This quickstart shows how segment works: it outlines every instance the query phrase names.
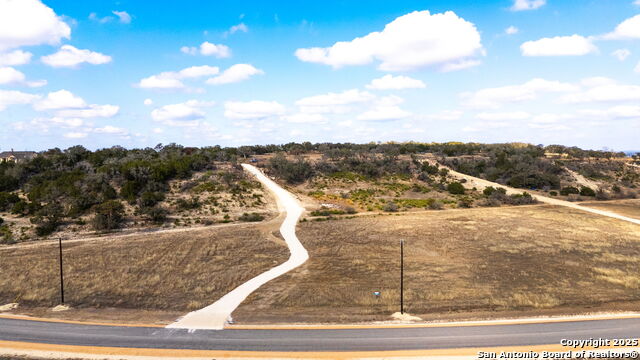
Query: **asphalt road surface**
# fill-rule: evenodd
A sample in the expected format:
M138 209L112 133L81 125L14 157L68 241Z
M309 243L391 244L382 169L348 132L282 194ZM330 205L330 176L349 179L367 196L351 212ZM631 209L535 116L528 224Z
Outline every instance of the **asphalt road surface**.
M378 351L444 349L476 347L487 347L559 344L562 339L618 338L637 338L640 333L640 318L600 320L479 326L390 328L299 330L200 330L194 331L149 327L128 327L89 325L0 318L0 340L65 345L162 349L222 350L231 351Z

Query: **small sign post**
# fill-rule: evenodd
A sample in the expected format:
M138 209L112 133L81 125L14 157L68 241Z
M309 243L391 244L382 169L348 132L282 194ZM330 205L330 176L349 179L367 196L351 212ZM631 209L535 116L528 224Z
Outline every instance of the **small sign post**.
M64 304L65 301L64 296L64 291L63 270L63 266L62 245L62 240L60 236L59 239L59 255L60 275L60 288L61 300L61 304Z
M404 312L404 305L403 307L404 299L403 293L404 287L404 250L403 252L404 246L404 240L400 240L400 294L400 313L403 314Z

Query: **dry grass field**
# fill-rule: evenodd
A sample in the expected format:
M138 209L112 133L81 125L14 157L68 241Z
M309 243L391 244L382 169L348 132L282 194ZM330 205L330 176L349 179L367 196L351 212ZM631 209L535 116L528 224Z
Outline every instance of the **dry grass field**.
M426 318L454 318L460 314L469 317L479 314L488 317L512 312L547 313L554 311L568 313L608 310L637 309L640 300L640 228L636 225L569 209L544 205L453 210L415 214L388 215L303 223L298 228L299 237L309 251L311 258L305 265L264 286L251 296L233 315L239 322L344 322L386 320L399 308L399 239L405 239L405 305L408 312ZM382 295L378 299L372 294L379 290Z
M611 211L626 216L640 219L640 199L629 199L627 200L618 200L606 201L590 202L580 203L582 205L598 209Z
M177 233L146 234L127 238L69 243L64 245L65 285L67 304L77 308L95 308L114 307L124 309L164 310L184 312L200 308L213 302L226 293L256 275L286 260L288 253L285 243L272 234L274 226L279 223L279 219L269 224L251 224L222 227L212 227ZM49 243L7 247L0 247L0 304L15 302L20 303L19 311L34 307L49 307L59 303L58 245Z

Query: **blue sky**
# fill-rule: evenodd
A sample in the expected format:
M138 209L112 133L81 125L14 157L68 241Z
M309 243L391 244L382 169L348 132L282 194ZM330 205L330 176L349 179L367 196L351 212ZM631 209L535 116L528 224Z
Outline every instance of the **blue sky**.
M314 2L272 1L160 2L124 1L0 0L0 149L40 150L81 144L92 149L109 146L141 147L173 142L191 146L260 144L289 142L450 141L557 143L591 148L636 149L640 123L640 7L631 0L384 1L336 1Z

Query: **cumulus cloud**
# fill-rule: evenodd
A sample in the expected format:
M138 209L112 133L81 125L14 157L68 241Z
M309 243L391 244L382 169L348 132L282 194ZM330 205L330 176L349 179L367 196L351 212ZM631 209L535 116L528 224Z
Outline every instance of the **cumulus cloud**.
M23 105L30 104L39 99L38 95L31 94L18 91L4 90L0 89L0 111L5 110L8 106L13 105Z
M229 101L225 102L225 109L224 116L231 119L240 119L244 120L251 119L260 119L278 115L282 115L285 111L285 107L276 101L259 101L256 100L245 102L235 101Z
M204 119L205 115L206 115L202 108L213 106L214 102L206 102L195 100L186 101L188 102L166 105L152 111L151 114L152 119L156 121L161 122L166 125L175 126L197 126L200 120Z
M44 44L56 45L64 38L70 38L71 31L69 26L57 16L53 10L38 0L0 0L0 51L25 46L30 46Z
M465 106L476 108L498 108L507 103L513 103L536 99L541 93L558 93L576 91L580 89L576 85L554 81L550 81L543 79L537 78L529 81L524 84L482 89L475 92L465 92L460 95Z
M484 54L480 35L474 24L459 17L452 11L440 14L432 14L428 11L416 11L397 18L379 32L373 32L350 41L341 41L327 48L318 47L296 49L295 54L301 61L325 64L337 68L353 65L365 65L376 61L380 62L378 69L386 71L408 71L428 67L455 69L476 65L478 57Z
M617 106L614 106L604 110L596 109L582 109L577 111L582 115L599 118L622 119L626 119L633 118L640 119L640 106L634 105L621 105Z
M31 87L39 87L43 86L47 84L47 80L31 81L26 81L26 76L21 72L17 70L12 67L0 67L0 85L25 85Z
M429 119L442 120L457 120L461 118L464 114L464 112L459 110L444 110L438 113L426 115L425 117Z
M191 79L215 75L219 73L219 67L204 65L202 66L194 66L175 72L165 72L142 79L135 85L141 88L152 89L181 89L186 88L185 84L181 81L184 79Z
M88 104L85 100L69 91L65 89L48 93L46 97L34 103L34 109L38 111L54 111L56 118L67 120L70 119L96 118L100 117L105 118L109 118L115 116L119 111L119 106L113 105L106 105Z
M505 29L505 34L510 35L518 34L519 30L517 27L513 26L509 26L509 27Z
M29 52L27 52L20 50L15 50L8 53L0 53L0 66L15 66L27 64L29 63L33 54Z
M579 35L575 34L571 36L559 36L551 38L543 38L538 40L525 42L521 46L521 52L523 56L580 56L589 54L598 51L597 47L593 44L591 40Z
M628 49L624 48L622 49L618 49L612 52L611 55L618 59L620 61L625 61L627 57L631 55L631 51Z
M636 39L640 38L640 15L636 15L632 17L625 20L621 24L617 25L613 32L601 36L602 39L610 40L627 39Z
M130 24L132 19L132 17L125 11L112 11L112 13L118 17L120 22L124 24Z
M369 102L375 99L375 96L368 92L355 89L350 89L337 94L332 92L325 94L312 96L303 98L295 102L295 104L300 107L300 111L304 113L343 113L348 111L350 105Z
M512 11L519 11L534 10L539 8L545 5L546 4L546 0L514 0L514 2L511 8Z
M66 138L73 139L79 139L86 138L88 135L88 133L84 132L69 132L62 135Z
M205 56L213 56L217 58L227 58L231 56L231 51L229 47L225 45L219 44L215 44L205 41L199 47L194 47L184 46L179 50L183 53L190 55L197 55L198 53Z
M145 99L143 103L144 103L145 106L149 106L153 104L153 100L148 98L146 99Z
M370 84L366 85L366 88L376 90L397 90L404 89L421 88L425 88L426 84L420 80L405 76L395 76L388 74L380 78L372 80Z
M95 65L109 63L112 59L110 56L84 49L78 49L70 45L63 45L59 50L59 51L53 54L41 57L41 60L46 64L53 67L75 67L82 63L87 63Z
M37 102L34 106L35 109L39 111L64 109L83 108L87 106L87 104L84 99L75 95L69 91L64 89L57 91L48 93L48 95L43 99Z
M208 79L205 83L212 85L219 85L240 82L246 80L255 75L265 74L262 70L256 68L249 64L235 64L226 70L218 76Z
M640 86L636 85L630 85L620 84L611 79L603 78L596 78L582 83L587 87L578 92L568 94L560 98L560 102L568 103L610 102L633 101L640 101Z
M110 22L114 19L112 16L106 16L101 18L94 12L92 12L88 17L90 20L98 22L102 24L104 24Z
M107 126L96 128L92 131L100 134L121 135L127 135L128 133L129 132L125 129L108 125Z

